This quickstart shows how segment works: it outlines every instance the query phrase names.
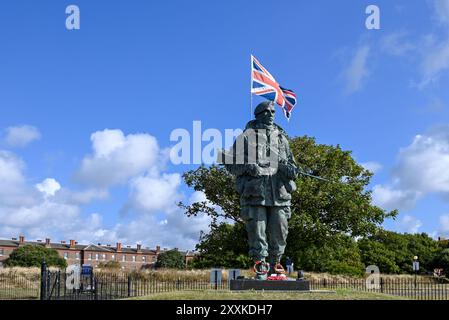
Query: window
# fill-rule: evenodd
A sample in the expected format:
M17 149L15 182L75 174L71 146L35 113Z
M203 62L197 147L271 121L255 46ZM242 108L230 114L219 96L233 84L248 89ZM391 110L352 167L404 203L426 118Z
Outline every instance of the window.
M126 260L126 256L124 255L122 255L122 261L125 262Z
M4 254L4 249L0 249L0 256L3 256Z
M115 261L115 254L112 254L111 259L111 260Z
M106 254L102 254L102 260L106 260Z
M99 254L97 254L99 253L95 254L95 260L97 260L98 262L99 258Z
M78 251L76 254L76 260L79 260L80 258L80 254Z
M64 252L64 259L68 259L68 253L66 252Z
M92 260L92 253L89 253L88 258L88 260Z
M135 262L136 262L136 256L132 256L132 261Z
M146 262L146 256L142 256L142 261L145 262Z

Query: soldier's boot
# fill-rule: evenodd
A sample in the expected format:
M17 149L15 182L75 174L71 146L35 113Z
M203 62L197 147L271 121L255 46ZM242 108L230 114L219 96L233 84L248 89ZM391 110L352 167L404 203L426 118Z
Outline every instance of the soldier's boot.
M264 261L266 260L258 260L260 261L256 261L254 266L254 270L256 273L255 279L258 280L266 280L267 278L267 274L269 270L269 265Z

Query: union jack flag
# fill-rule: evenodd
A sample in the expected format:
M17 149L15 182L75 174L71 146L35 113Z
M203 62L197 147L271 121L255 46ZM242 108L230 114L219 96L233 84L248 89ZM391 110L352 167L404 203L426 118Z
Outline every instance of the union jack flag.
M251 55L252 68L251 73L252 77L251 86L251 93L256 95L261 96L269 100L274 101L281 107L282 107L285 117L289 120L291 116L291 112L293 108L297 102L296 94L292 90L281 87L271 74L269 73L253 55Z
M284 98L285 100L285 104L283 108L284 114L287 119L288 120L289 120L291 116L291 112L295 105L296 105L297 101L296 95L292 90L283 88L284 87L280 87L283 93Z
M272 101L275 101L279 106L284 107L285 101L282 90L277 82L274 78L260 63L255 57L251 55L252 67L252 78L251 93L265 98Z

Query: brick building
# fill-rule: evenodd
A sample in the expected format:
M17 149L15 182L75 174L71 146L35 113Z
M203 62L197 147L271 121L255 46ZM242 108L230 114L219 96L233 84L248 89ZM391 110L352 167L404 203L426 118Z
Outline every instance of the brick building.
M166 250L161 250L158 245L155 250L144 248L139 244L134 247L129 246L123 247L121 243L118 243L114 246L108 245L94 244L86 245L78 244L75 240L71 240L67 244L65 240L58 243L52 243L48 238L44 241L39 240L35 241L25 241L24 236L20 236L18 241L16 237L9 240L0 240L0 267L9 256L15 249L26 244L43 246L56 250L60 256L67 260L68 265L78 264L79 265L90 265L97 268L102 263L106 263L110 261L116 261L120 263L123 270L139 270L147 268L152 268L157 260L158 254ZM190 261L194 259L195 255L192 251L179 251L183 254L186 265Z

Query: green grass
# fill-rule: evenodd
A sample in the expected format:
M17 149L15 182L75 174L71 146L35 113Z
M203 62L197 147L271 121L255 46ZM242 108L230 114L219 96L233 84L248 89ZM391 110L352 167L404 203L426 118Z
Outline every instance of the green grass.
M321 291L311 292L274 292L248 291L232 292L228 290L218 291L213 290L195 291L181 291L158 293L142 297L131 298L130 300L403 300L404 298L382 294L363 292L345 289L338 289L332 292L325 292Z

